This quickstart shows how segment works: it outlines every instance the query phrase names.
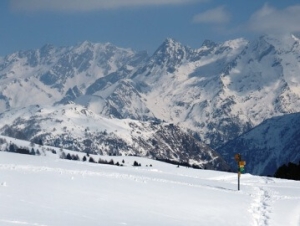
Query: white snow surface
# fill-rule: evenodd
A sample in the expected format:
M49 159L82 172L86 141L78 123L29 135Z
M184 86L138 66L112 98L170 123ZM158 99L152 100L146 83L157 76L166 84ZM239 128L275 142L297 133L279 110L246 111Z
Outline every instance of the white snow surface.
M197 170L168 164L144 158L120 156L116 157L104 156L93 156L104 159L125 162L123 167L60 159L57 155L47 151L45 156L34 156L11 153L1 151L0 156L0 226L20 225L41 226L67 226L98 225L113 226L117 225L146 226L161 225L165 226L200 225L219 226L224 225L263 226L300 226L300 182L294 181L255 176L248 174L241 175L241 190L237 191L237 174L205 170ZM141 167L132 167L134 161L141 163Z

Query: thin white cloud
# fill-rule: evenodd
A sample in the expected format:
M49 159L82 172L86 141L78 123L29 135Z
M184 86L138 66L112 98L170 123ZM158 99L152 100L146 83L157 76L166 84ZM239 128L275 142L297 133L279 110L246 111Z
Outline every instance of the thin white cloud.
M226 10L224 6L220 6L220 7L215 8L198 14L193 17L193 22L196 23L201 23L218 24L224 24L229 22L231 17L230 13Z
M266 3L262 8L255 12L249 19L247 28L251 31L262 33L272 33L276 34L300 32L300 5L290 6L284 9L277 9L273 7Z
M10 0L10 5L13 10L22 11L69 11L82 12L98 10L109 9L115 9L125 7L134 7L149 6L172 5L187 4L195 2L206 2L210 0Z

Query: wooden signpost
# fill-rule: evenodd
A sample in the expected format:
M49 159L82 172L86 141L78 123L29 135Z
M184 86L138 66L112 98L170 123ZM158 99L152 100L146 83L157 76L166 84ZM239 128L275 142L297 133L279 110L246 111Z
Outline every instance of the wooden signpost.
M244 172L244 168L246 164L246 161L242 161L242 159L241 154L238 153L237 155L236 153L234 157L238 165L238 190L240 190L240 181L241 173Z

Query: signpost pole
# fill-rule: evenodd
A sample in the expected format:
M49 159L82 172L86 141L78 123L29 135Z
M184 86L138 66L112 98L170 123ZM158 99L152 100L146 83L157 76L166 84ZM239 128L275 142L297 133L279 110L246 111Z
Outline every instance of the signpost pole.
M238 153L237 155L236 153L234 157L238 165L238 190L240 190L240 180L241 174L244 170L245 164L246 166L246 161L242 161L242 159L241 154Z
M238 192L240 189L240 172L238 172Z

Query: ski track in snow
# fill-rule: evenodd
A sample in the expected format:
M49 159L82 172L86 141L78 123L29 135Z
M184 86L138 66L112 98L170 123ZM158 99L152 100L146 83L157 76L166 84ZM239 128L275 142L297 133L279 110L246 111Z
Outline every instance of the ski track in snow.
M251 213L254 219L254 221L253 225L256 226L267 226L272 225L270 222L272 210L272 203L273 203L279 200L300 200L300 196L298 197L283 196L278 194L279 193L269 188L267 184L272 183L272 179L268 178L261 178L260 181L257 186L253 184L250 183L246 185L253 186L254 192L250 194L249 195L254 198L253 199L249 212ZM300 221L299 220L298 225L300 225Z
M254 220L254 226L268 226L269 224L270 215L272 210L271 205L272 200L271 191L261 186L257 186L259 187L254 187L254 198L249 211L252 213Z
M275 182L270 178L266 177L262 177L257 184L249 183L245 182L243 186L248 186L253 187L253 191L249 193L250 197L252 197L253 198L252 203L248 211L250 212L253 217L253 226L272 226L272 223L270 221L272 218L273 203L274 203L279 200L299 200L300 203L300 196L293 196L281 195L277 192L269 187L268 184L273 183ZM300 216L299 214L299 218L297 226L298 225L300 225ZM276 186L273 187L276 188Z

